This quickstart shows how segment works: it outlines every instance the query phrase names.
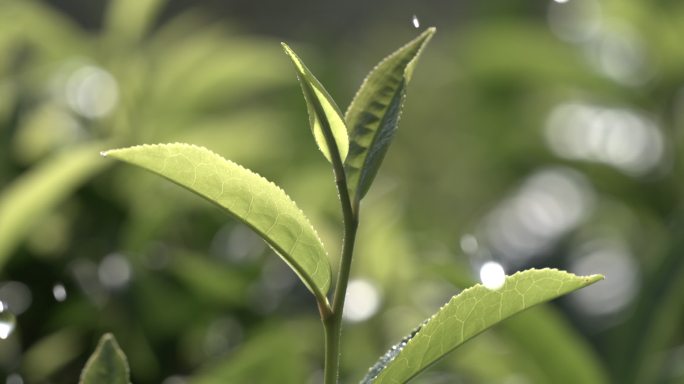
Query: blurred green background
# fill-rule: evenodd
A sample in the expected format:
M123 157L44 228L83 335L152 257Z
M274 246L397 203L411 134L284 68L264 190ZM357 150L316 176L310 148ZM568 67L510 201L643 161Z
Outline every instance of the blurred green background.
M365 200L344 329L342 382L356 383L381 354L464 287L476 282L483 262L497 261L510 273L530 267L560 267L579 274L604 273L606 280L567 298L519 315L470 342L417 379L415 383L684 383L684 214L680 154L684 152L684 2L672 0L464 1L289 2L120 0L102 1L72 0L56 1L0 0L0 301L0 373L7 383L73 383L101 333L112 331L128 355L134 383L320 383L322 375L322 334L314 301L289 270L254 234L209 204L154 175L100 158L99 150L135 144L181 141L205 146L281 184L315 224L332 256L339 252L340 215L329 165L315 148L298 82L278 41L290 42L344 110L366 73L383 57L430 25L439 31L424 53L411 84L401 126L375 184Z

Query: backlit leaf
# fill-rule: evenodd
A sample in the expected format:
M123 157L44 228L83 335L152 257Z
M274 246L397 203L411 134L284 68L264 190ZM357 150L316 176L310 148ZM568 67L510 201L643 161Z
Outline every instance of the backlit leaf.
M341 113L338 107L332 98L322 85L314 76L295 53L284 43L282 43L283 48L292 61L297 71L298 78L300 82L306 102L311 127L316 141L319 148L327 159L332 163L332 157L335 153L339 154L340 162L344 162L348 152L349 144L349 140L346 127Z
M309 221L291 199L278 187L257 174L221 157L205 148L192 145L171 144L145 145L107 151L104 155L125 161L156 173L190 190L223 208L257 232L298 275L321 303L327 303L326 295L330 286L331 276L330 265L322 243Z
M101 338L95 351L88 360L81 374L79 384L130 384L130 374L126 356L120 348L113 335L109 334L105 334Z
M345 120L350 133L349 153L345 165L350 193L357 202L367 193L397 128L406 92L406 87L410 80L418 57L435 32L435 28L429 28L416 38L381 61L367 76L346 112Z
M586 276L577 276L570 273L553 269L537 270L533 269L517 273L507 278L504 286L497 290L491 290L479 284L468 289L455 296L434 315L423 324L415 334L394 348L395 353L383 356L380 362L373 367L362 383L367 384L394 383L405 383L461 344L492 326L511 316L537 304L548 301L601 280L603 276L598 275Z

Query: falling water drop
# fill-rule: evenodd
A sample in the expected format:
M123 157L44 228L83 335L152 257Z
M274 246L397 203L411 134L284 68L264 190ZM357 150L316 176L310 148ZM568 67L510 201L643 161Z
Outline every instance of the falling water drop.
M501 288L505 283L506 276L502 265L498 263L493 261L485 262L480 269L480 278L483 285L487 288L491 290L497 290Z
M67 292L63 284L59 283L53 286L53 290L52 290L54 298L59 302L63 302L67 297Z
M419 20L416 15L413 15L412 18L412 23L415 28L419 28L420 27L420 23Z
M15 328L16 324L16 318L14 314L9 311L4 303L0 302L0 339L7 339Z

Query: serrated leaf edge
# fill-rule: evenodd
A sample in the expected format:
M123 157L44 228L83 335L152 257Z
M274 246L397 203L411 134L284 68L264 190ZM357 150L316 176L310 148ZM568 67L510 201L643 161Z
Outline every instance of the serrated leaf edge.
M397 128L403 114L403 108L407 94L406 89L415 65L421 54L436 32L436 27L433 26L428 28L419 35L413 39L396 49L377 63L368 73L365 77L348 106L344 114L344 118L345 124L350 135L350 148L351 146L351 137L354 127L348 124L349 115L359 96L371 77L375 74L378 69L391 59L397 56L404 50L418 41L422 41L418 49L412 58L408 62L405 67L403 73L405 80L403 85L396 91L400 92L399 109L396 118ZM358 168L359 175L355 186L349 192L355 201L359 202L371 187L372 181L375 175L371 176L371 180L366 186L362 185L362 177L372 157L367 153L364 157L362 166ZM374 135L373 141L375 141L379 132L377 130ZM384 115L383 121L388 116ZM385 151L389 148L388 144ZM347 165L345 161L345 170ZM396 97L396 94L392 98Z
M314 121L319 120L324 141L327 147L333 146L341 163L343 164L348 154L349 148L349 138L348 133L349 129L347 126L345 118L336 102L327 90L306 65L296 52L285 42L281 42L281 46L295 67L298 80L302 89L307 107L312 132L316 141L318 141L316 133L314 129ZM340 148L330 123L326 118L326 123L329 129L330 140L328 140L328 136L323 128L323 118L327 117L323 111L317 112L318 107L310 105L315 102L322 108L315 92L316 88L332 106L334 111L338 116L341 123L343 124L346 137L346 148ZM317 145L328 161L333 162L332 157L334 154L331 148L327 148L328 153L327 157L318 143ZM311 82L306 77L307 71L311 78Z
M415 38L396 49L377 63L368 73L364 78L364 79L354 95L344 114L344 120L346 121L349 113L353 105L361 91L364 87L373 73L396 54L406 48L417 40L419 40L426 35L428 35L415 55L405 67L404 74L410 69L412 64L419 58L428 42L429 42L436 31L436 27L429 27ZM401 115L402 111L400 110L399 118ZM350 128L347 124L347 129L351 129ZM402 99L402 106L403 104L403 97Z
M401 339L406 341L399 352L415 342L416 338L425 327L447 306L454 300L463 294L478 288L482 287L490 289L479 283L471 286L465 289L453 296L443 305L433 313L430 317L425 320L408 336ZM522 270L510 275L505 276L507 280L525 272L536 271L540 272L549 271L562 273L571 277L584 279L587 285L596 282L605 278L603 275L598 274L583 276L576 275L570 272L554 268L544 268L540 269L534 268ZM384 368L377 372L377 374L369 380L365 376L361 384L372 384L375 380L384 370ZM398 353L385 363L385 367L391 363L399 354ZM376 365L375 364L369 368L369 374ZM529 308L531 307L526 307L525 310Z
M316 238L321 244L326 259L330 259L327 250L316 229L311 223L309 219L290 196L279 186L256 172L239 164L232 161L205 147L187 143L177 142L171 143L141 144L128 147L113 149L101 152L100 155L103 157L108 157L110 153L122 150L152 148L158 148L168 146L174 146L189 147L206 151L211 155L223 161L255 175L275 188L289 200L292 201L295 207L302 216L305 222L312 230ZM328 291L332 282L332 276L328 276ZM251 229L259 234L262 232L245 223ZM321 293L324 297L318 298L327 300L325 291ZM173 182L174 181L167 178L162 175L166 179ZM216 202L209 200L217 206ZM290 265L293 269L298 270L298 269ZM183 185L178 185L186 189ZM277 249L272 249L278 253ZM237 219L243 222L238 217ZM234 216L231 212L231 216Z
M81 372L79 379L79 384L83 384L86 374L90 368L97 360L100 354L106 343L111 343L115 352L119 358L121 358L124 363L124 366L126 374L126 381L130 383L130 369L127 358L125 354L122 350L113 334L111 333L104 333L101 337L94 351L90 356Z

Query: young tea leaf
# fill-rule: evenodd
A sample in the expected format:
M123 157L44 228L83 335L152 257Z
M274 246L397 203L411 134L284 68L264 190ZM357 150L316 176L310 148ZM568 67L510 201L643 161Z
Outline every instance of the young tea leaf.
M375 365L362 384L405 383L461 344L492 326L511 316L537 304L548 301L601 280L602 275L577 276L570 273L553 269L532 270L517 273L507 278L503 287L497 290L491 290L479 284L468 289L455 296L434 315L423 324L417 333L407 341L401 350L390 359L380 360L381 366Z
M345 123L340 110L332 98L322 85L314 76L290 47L282 43L283 48L294 64L302 88L308 111L311 126L317 145L327 159L333 164L332 156L338 156L341 163L345 161L349 147L349 140Z
M367 76L346 112L345 120L350 131L350 146L345 166L350 194L359 202L367 192L377 172L397 128L406 92L406 87L410 80L418 57L435 32L435 28L429 28L416 38L381 61Z
M156 173L192 191L224 209L257 232L296 273L316 297L319 302L327 305L326 295L330 286L331 278L331 268L322 243L314 229L301 211L282 189L255 173L227 160L205 148L192 145L176 143L172 144L145 145L107 151L103 155L125 161Z
M126 357L112 334L108 333L102 336L95 351L88 360L81 374L79 384L130 384L130 376L128 364Z

